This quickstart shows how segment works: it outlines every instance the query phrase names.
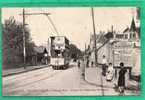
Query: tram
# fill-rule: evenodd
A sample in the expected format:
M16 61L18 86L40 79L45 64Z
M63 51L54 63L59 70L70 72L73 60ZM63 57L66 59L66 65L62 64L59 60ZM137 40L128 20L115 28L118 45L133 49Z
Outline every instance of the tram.
M67 69L69 66L69 40L64 36L51 36L50 39L50 64L54 70Z

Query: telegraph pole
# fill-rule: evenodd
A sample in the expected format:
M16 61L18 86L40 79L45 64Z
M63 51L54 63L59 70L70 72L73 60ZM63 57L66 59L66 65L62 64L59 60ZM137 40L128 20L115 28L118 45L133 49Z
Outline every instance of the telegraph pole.
M98 50L96 46L96 35L95 24L94 15L94 11L93 7L91 8L92 16L93 27L94 37L94 42L95 56L95 65L97 66L98 65L97 58L97 52ZM101 86L102 96L104 96L103 84L103 80L101 75Z
M26 69L26 65L25 67L26 61L26 47L25 34L25 9L23 7L23 13L22 14L23 20L22 24L23 22L23 55L24 65L24 69Z
M94 10L92 6L91 11L92 18L93 26L94 39L94 44L95 56L95 66L97 66L97 53L96 40L96 34L95 25L94 14Z
M59 34L56 27L55 26L53 22L49 16L47 16L51 14L49 13L44 13L46 12L42 13L25 13L25 9L24 8L22 14L18 14L21 15L22 15L23 21L22 20L23 25L22 23L23 27L23 54L24 64L26 63L26 44L25 31L25 24L26 26L25 20L27 14L27 16L36 15L45 15L50 22L54 29L58 36ZM24 69L26 69L26 66L24 65Z

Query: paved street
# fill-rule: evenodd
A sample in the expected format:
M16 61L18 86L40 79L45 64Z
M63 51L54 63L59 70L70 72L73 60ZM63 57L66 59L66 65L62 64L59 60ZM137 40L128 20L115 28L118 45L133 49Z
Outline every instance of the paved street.
M101 91L98 92L99 89L100 91L100 87L97 87L89 84L84 81L80 75L80 70L75 66L70 66L72 67L66 70L54 70L50 67L48 67L41 69L31 71L24 73L19 74L5 77L3 77L3 95L35 95L39 96L41 95L45 96L54 95L91 95L101 95Z
M81 75L82 73L82 69L84 65L81 61L81 65L80 68L78 68L76 63L72 64L69 69L63 70L54 70L50 67L46 67L41 69L34 70L27 72L14 75L5 77L3 77L3 95L7 96L8 95L14 96L12 95L19 96L35 96L51 96L56 95L60 96L67 95L96 95L100 96L105 95L118 95L118 91L117 93L113 88L113 82L106 82L106 81L105 77L102 77L100 68L94 68L96 67L90 68L86 68L85 71L85 81L84 79ZM127 90L126 95L137 95L137 93L133 91L133 92L128 91Z

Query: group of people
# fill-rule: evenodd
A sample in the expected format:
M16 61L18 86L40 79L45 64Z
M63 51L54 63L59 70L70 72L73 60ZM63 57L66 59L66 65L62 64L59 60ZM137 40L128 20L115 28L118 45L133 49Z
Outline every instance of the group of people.
M125 85L125 75L127 71L124 66L124 64L122 61L119 66L121 67L118 68L119 70L117 74L118 77L114 76L116 75L116 71L112 63L110 62L108 63L106 58L104 54L103 56L102 63L102 76L106 77L106 81L110 81L108 82L115 81L116 82L116 78L117 80L117 84L115 83L114 85L115 87L113 88L115 88L119 91L119 95L124 95ZM80 60L78 60L78 68L80 68L81 67L81 64L84 64L82 66L85 66L84 63L84 59ZM81 70L83 79L85 76L84 71L85 73L85 67L81 68ZM86 63L87 65L87 62Z
M110 61L109 64L106 59L105 55L103 55L102 64L102 75L105 76L107 81L111 81L116 78L114 78L115 74L115 70L113 65ZM127 71L124 66L124 64L122 61L119 66L121 67L119 67L120 69L118 73L117 84L115 84L115 89L117 86L118 92L119 90L120 95L124 95L125 85L125 75Z

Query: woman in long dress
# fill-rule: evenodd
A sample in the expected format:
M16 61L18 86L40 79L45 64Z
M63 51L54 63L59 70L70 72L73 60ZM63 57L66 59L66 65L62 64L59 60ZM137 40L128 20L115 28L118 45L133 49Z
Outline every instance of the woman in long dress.
M119 72L118 85L118 87L120 95L124 95L125 83L125 75L127 71L124 67L124 63L120 63L120 66L121 68Z

